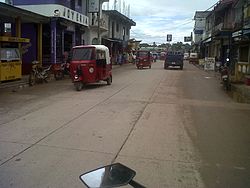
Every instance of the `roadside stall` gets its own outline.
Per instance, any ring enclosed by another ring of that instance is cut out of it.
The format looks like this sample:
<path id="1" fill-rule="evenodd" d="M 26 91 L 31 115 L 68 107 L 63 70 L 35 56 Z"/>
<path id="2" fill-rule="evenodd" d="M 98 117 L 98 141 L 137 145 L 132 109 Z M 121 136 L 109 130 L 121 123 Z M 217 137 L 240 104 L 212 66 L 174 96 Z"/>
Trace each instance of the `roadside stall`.
<path id="1" fill-rule="evenodd" d="M 30 39 L 14 37 L 4 36 L 0 36 L 0 82 L 7 81 L 16 80 L 21 79 L 22 73 L 22 62 L 20 45 L 18 45 L 22 43 L 26 43 L 30 42 Z"/>

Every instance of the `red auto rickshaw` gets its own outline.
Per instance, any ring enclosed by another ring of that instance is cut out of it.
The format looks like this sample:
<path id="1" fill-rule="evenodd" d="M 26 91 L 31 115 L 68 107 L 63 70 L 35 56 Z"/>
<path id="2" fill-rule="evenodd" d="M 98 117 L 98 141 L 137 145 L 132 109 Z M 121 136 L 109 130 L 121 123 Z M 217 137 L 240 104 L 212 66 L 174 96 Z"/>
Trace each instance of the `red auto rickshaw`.
<path id="1" fill-rule="evenodd" d="M 145 67 L 147 67 L 151 68 L 152 60 L 153 62 L 153 57 L 150 52 L 151 51 L 141 50 L 139 51 L 137 51 L 136 56 L 136 65 L 137 69 L 141 69 Z"/>
<path id="2" fill-rule="evenodd" d="M 111 64 L 109 51 L 108 47 L 107 47 L 103 45 L 83 45 L 81 46 L 77 46 L 73 47 L 72 52 L 71 58 L 70 69 L 71 77 L 77 91 L 81 90 L 83 86 L 89 83 L 94 83 L 100 81 L 106 81 L 107 85 L 111 85 L 112 81 L 112 66 Z"/>

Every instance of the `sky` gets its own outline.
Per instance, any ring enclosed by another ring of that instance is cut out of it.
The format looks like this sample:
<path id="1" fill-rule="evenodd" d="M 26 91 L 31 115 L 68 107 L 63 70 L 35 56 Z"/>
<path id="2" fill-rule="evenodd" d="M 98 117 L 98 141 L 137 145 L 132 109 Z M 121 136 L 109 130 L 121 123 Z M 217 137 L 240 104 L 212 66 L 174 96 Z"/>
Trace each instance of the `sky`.
<path id="1" fill-rule="evenodd" d="M 168 34 L 172 34 L 172 42 L 184 42 L 184 36 L 190 36 L 193 30 L 194 26 L 194 19 L 195 11 L 204 11 L 208 9 L 218 2 L 218 0 L 155 0 L 157 1 L 149 0 L 117 0 L 117 4 L 121 3 L 121 12 L 128 16 L 128 11 L 123 11 L 124 3 L 127 8 L 130 4 L 130 18 L 136 22 L 136 26 L 132 26 L 130 38 L 134 38 L 137 40 L 142 40 L 142 43 L 147 43 L 152 45 L 154 41 L 157 45 L 164 43 L 167 43 L 166 39 Z M 109 0 L 109 4 L 104 4 L 104 8 L 114 9 L 114 0 Z"/>

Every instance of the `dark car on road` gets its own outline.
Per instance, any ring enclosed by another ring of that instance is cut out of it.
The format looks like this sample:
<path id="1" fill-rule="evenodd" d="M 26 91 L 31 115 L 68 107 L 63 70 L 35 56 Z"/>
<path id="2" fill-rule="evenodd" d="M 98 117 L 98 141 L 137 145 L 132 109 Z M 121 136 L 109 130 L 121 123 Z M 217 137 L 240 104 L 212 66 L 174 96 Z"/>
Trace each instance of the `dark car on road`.
<path id="1" fill-rule="evenodd" d="M 164 69 L 168 69 L 170 67 L 179 67 L 182 71 L 183 67 L 183 58 L 184 56 L 182 52 L 168 51 L 170 52 L 167 52 L 165 59 L 164 65 Z"/>

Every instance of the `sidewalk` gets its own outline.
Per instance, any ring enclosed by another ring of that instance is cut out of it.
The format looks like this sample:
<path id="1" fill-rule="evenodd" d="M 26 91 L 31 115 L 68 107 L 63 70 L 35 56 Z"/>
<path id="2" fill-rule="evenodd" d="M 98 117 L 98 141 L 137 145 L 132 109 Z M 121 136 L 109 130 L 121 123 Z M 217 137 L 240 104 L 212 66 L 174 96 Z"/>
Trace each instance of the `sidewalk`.
<path id="1" fill-rule="evenodd" d="M 231 89 L 231 94 L 232 98 L 238 102 L 243 103 L 249 103 L 250 105 L 250 86 L 248 86 L 244 84 L 232 84 Z"/>
<path id="2" fill-rule="evenodd" d="M 0 83 L 0 93 L 1 91 L 2 90 L 11 90 L 15 91 L 22 88 L 27 87 L 29 86 L 28 81 L 29 75 L 23 75 L 21 79 L 19 80 L 9 81 L 2 83 Z"/>
<path id="3" fill-rule="evenodd" d="M 240 103 L 249 103 L 250 105 L 250 86 L 246 85 L 243 83 L 241 84 L 231 83 L 231 87 L 230 96 L 236 101 Z M 219 72 L 211 71 L 205 71 L 217 78 L 220 79 L 220 74 Z M 198 68 L 202 70 L 204 70 L 202 66 L 196 65 L 194 65 Z"/>
<path id="4" fill-rule="evenodd" d="M 2 83 L 0 83 L 0 92 L 4 90 L 16 91 L 23 88 L 28 87 L 29 87 L 29 85 L 28 81 L 29 75 L 23 75 L 21 79 L 19 80 L 9 81 Z M 112 69 L 115 69 L 120 68 L 124 66 L 132 65 L 134 64 L 128 63 L 122 65 L 112 65 Z M 55 78 L 54 77 L 52 73 L 51 76 L 51 78 L 50 82 L 53 81 L 57 81 L 53 79 Z"/>

